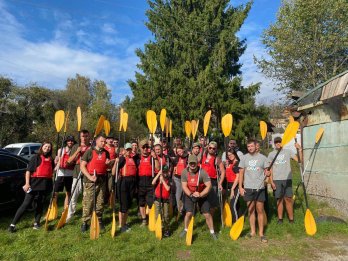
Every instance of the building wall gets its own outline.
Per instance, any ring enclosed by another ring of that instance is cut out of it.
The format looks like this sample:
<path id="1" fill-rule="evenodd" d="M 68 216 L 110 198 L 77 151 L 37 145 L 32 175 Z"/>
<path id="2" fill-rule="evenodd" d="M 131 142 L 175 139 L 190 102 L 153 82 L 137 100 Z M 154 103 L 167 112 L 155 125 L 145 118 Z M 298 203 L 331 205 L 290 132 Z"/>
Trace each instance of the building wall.
<path id="1" fill-rule="evenodd" d="M 327 200 L 341 212 L 348 216 L 348 121 L 345 113 L 347 106 L 347 98 L 341 99 L 335 103 L 325 104 L 307 109 L 306 112 L 312 112 L 308 116 L 308 126 L 303 128 L 304 167 L 306 166 L 311 153 L 313 153 L 305 172 L 305 184 L 308 185 L 308 193 Z M 315 137 L 317 132 L 320 127 L 324 127 L 324 133 L 321 140 L 318 144 L 317 148 L 313 149 L 315 145 Z"/>

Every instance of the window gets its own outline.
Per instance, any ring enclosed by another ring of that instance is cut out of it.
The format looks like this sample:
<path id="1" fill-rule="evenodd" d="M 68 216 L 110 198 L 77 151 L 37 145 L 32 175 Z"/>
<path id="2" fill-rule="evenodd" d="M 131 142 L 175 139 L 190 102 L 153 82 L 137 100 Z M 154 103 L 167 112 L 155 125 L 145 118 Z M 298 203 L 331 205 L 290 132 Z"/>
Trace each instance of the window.
<path id="1" fill-rule="evenodd" d="M 29 147 L 24 147 L 21 152 L 20 154 L 21 156 L 25 156 L 29 155 Z"/>
<path id="2" fill-rule="evenodd" d="M 37 154 L 40 147 L 41 146 L 31 146 L 30 149 L 30 153 L 33 154 Z"/>
<path id="3" fill-rule="evenodd" d="M 16 159 L 8 156 L 0 155 L 0 171 L 6 171 L 17 170 L 18 168 L 18 164 Z"/>

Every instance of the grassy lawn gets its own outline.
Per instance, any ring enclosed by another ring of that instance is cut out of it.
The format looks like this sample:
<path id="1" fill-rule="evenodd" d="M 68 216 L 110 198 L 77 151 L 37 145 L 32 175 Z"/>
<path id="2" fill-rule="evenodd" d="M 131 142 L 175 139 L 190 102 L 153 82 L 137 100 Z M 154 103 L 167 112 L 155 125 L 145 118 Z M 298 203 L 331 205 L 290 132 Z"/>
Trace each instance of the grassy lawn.
<path id="1" fill-rule="evenodd" d="M 182 220 L 178 223 L 172 220 L 173 235 L 160 241 L 156 239 L 154 233 L 149 232 L 147 228 L 141 227 L 136 214 L 136 208 L 131 209 L 130 218 L 131 232 L 122 234 L 118 233 L 113 240 L 110 235 L 111 223 L 111 209 L 106 210 L 104 216 L 107 231 L 97 240 L 92 242 L 89 238 L 89 233 L 81 234 L 80 229 L 81 221 L 77 219 L 57 232 L 54 226 L 57 221 L 51 223 L 51 230 L 47 232 L 43 229 L 36 231 L 32 229 L 33 213 L 27 213 L 17 226 L 18 232 L 9 235 L 6 230 L 14 214 L 13 212 L 1 213 L 0 222 L 0 260 L 176 260 L 241 260 L 310 260 L 340 258 L 348 258 L 348 228 L 347 224 L 329 223 L 317 223 L 318 231 L 314 237 L 308 237 L 305 232 L 304 225 L 304 204 L 301 193 L 295 203 L 295 224 L 290 225 L 285 217 L 283 225 L 277 225 L 275 213 L 275 205 L 272 194 L 270 197 L 270 203 L 271 217 L 265 233 L 269 240 L 269 244 L 262 244 L 259 238 L 247 239 L 243 237 L 250 229 L 247 220 L 241 238 L 233 242 L 229 237 L 229 228 L 223 228 L 217 242 L 212 241 L 204 220 L 201 215 L 197 215 L 194 226 L 194 237 L 192 246 L 186 247 L 184 239 L 179 238 L 179 234 L 183 228 Z M 314 216 L 318 218 L 318 213 L 331 215 L 336 213 L 327 205 L 311 201 L 310 207 Z M 215 230 L 220 231 L 219 216 L 215 216 Z M 299 174 L 296 170 L 294 185 L 296 187 Z M 81 205 L 78 214 L 78 217 L 81 213 Z M 62 194 L 59 201 L 63 200 Z"/>

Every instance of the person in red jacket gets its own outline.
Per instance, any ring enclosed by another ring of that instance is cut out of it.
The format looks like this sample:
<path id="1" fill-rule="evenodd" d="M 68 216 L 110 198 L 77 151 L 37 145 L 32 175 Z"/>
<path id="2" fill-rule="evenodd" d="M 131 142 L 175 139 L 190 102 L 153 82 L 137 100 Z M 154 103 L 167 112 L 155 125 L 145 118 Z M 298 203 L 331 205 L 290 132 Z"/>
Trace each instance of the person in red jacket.
<path id="1" fill-rule="evenodd" d="M 113 193 L 114 176 L 112 174 L 112 166 L 110 166 L 107 170 L 107 178 L 105 192 L 105 193 L 104 203 L 107 207 L 111 193 Z M 108 136 L 106 139 L 106 143 L 104 147 L 104 149 L 108 151 L 110 156 L 110 160 L 114 160 L 117 158 L 116 149 L 113 143 L 114 139 L 112 136 Z"/>
<path id="2" fill-rule="evenodd" d="M 225 161 L 226 174 L 227 186 L 228 191 L 230 194 L 230 206 L 232 217 L 233 224 L 237 220 L 239 215 L 238 215 L 240 207 L 239 200 L 239 191 L 238 187 L 239 175 L 239 170 L 237 156 L 236 152 L 232 149 L 229 149 L 227 153 L 227 161 Z"/>
<path id="3" fill-rule="evenodd" d="M 8 231 L 12 233 L 16 231 L 15 227 L 18 222 L 23 215 L 26 209 L 32 204 L 33 200 L 37 202 L 35 209 L 35 219 L 33 229 L 39 229 L 40 225 L 40 221 L 43 211 L 43 207 L 45 200 L 46 196 L 52 191 L 52 181 L 54 165 L 54 162 L 52 158 L 52 142 L 43 142 L 39 150 L 38 154 L 32 157 L 28 165 L 27 170 L 25 174 L 25 184 L 22 189 L 26 192 L 24 200 L 22 204 L 18 209 L 8 229 Z"/>
<path id="4" fill-rule="evenodd" d="M 165 237 L 169 237 L 170 235 L 169 224 L 169 206 L 170 194 L 169 171 L 169 167 L 165 164 L 153 180 L 151 184 L 155 186 L 155 201 L 154 203 L 156 207 L 155 210 L 155 215 L 156 221 L 159 214 L 161 214 L 162 222 L 164 230 L 163 236 Z"/>

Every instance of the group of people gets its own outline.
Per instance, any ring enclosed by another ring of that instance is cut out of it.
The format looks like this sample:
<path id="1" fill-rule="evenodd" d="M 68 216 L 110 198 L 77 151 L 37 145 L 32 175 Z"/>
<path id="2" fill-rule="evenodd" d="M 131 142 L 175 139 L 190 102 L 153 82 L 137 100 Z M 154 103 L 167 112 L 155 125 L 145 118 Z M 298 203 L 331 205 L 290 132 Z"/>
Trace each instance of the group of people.
<path id="1" fill-rule="evenodd" d="M 246 155 L 240 151 L 235 140 L 230 140 L 226 149 L 221 158 L 218 155 L 218 144 L 214 141 L 207 142 L 206 138 L 202 137 L 188 149 L 183 146 L 180 137 L 174 140 L 172 149 L 165 138 L 154 143 L 151 139 L 144 139 L 139 142 L 135 140 L 119 148 L 118 139 L 98 135 L 91 145 L 90 133 L 86 130 L 81 130 L 78 145 L 73 136 L 67 136 L 63 147 L 59 150 L 56 158 L 52 159 L 52 143 L 43 142 L 38 154 L 31 159 L 26 172 L 24 189 L 25 193 L 24 201 L 17 211 L 9 227 L 10 232 L 16 232 L 16 225 L 28 207 L 35 201 L 35 218 L 34 229 L 39 229 L 45 199 L 53 191 L 53 198 L 57 199 L 57 194 L 65 189 L 66 195 L 64 204 L 68 207 L 67 223 L 74 217 L 79 196 L 83 190 L 81 231 L 86 232 L 89 227 L 95 200 L 96 204 L 95 210 L 98 217 L 100 229 L 105 230 L 103 222 L 103 212 L 113 194 L 116 195 L 120 232 L 127 232 L 131 229 L 127 224 L 128 212 L 136 199 L 141 226 L 148 225 L 147 209 L 155 205 L 156 216 L 161 213 L 163 224 L 163 237 L 171 236 L 170 225 L 170 213 L 177 210 L 177 219 L 184 218 L 184 228 L 179 237 L 185 237 L 192 215 L 198 210 L 204 215 L 211 236 L 215 241 L 217 237 L 214 228 L 214 213 L 224 201 L 229 199 L 233 223 L 240 217 L 240 196 L 246 201 L 251 230 L 247 237 L 256 237 L 256 219 L 258 224 L 258 233 L 262 243 L 268 241 L 264 234 L 264 208 L 268 193 L 265 189 L 265 184 L 270 183 L 277 199 L 278 223 L 283 223 L 284 204 L 286 209 L 290 224 L 294 222 L 292 193 L 292 177 L 290 165 L 290 158 L 298 160 L 297 156 L 290 150 L 281 148 L 281 138 L 274 138 L 275 150 L 267 157 L 260 153 L 260 144 L 254 139 L 248 140 Z M 267 169 L 274 158 L 277 150 L 281 150 L 272 168 Z M 296 142 L 295 147 L 302 149 Z"/>

